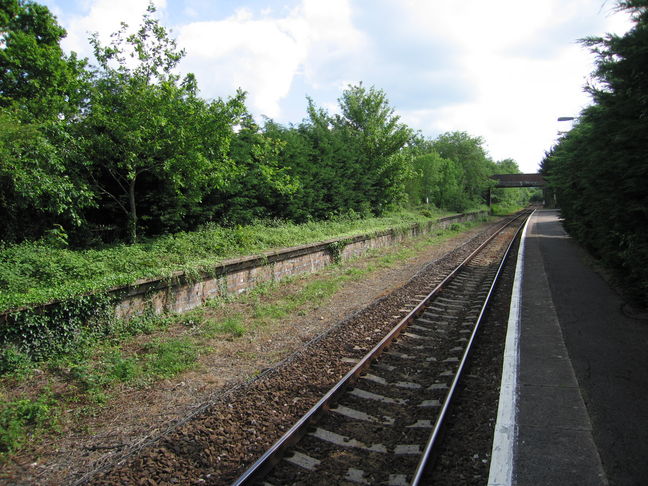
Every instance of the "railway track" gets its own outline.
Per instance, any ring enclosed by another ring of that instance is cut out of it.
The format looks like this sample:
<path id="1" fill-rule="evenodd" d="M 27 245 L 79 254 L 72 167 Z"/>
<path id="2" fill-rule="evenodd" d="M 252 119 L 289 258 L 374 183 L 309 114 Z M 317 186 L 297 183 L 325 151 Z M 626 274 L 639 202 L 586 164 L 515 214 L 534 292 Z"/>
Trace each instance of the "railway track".
<path id="1" fill-rule="evenodd" d="M 469 256 L 445 279 L 428 293 L 417 295 L 410 311 L 363 359 L 346 358 L 356 365 L 277 442 L 236 481 L 234 485 L 255 484 L 382 484 L 397 485 L 418 484 L 435 448 L 446 414 L 495 283 L 515 235 L 526 219 L 527 213 L 508 222 Z"/>

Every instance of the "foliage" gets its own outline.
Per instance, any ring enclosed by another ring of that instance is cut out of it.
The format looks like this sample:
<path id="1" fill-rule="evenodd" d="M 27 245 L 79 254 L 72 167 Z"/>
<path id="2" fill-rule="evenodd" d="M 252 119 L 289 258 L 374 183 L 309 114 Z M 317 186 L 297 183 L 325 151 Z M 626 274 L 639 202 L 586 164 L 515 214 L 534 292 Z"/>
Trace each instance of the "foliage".
<path id="1" fill-rule="evenodd" d="M 55 248 L 42 242 L 29 242 L 0 249 L 0 311 L 38 303 L 60 300 L 131 283 L 141 278 L 162 278 L 180 270 L 208 270 L 226 258 L 257 253 L 265 250 L 379 231 L 391 228 L 405 227 L 429 218 L 413 211 L 401 211 L 370 219 L 341 217 L 327 221 L 306 223 L 299 225 L 289 222 L 259 222 L 243 227 L 228 228 L 209 224 L 199 231 L 169 235 L 134 245 L 118 245 L 103 249 L 76 250 L 68 248 Z M 435 217 L 445 214 L 438 212 Z"/>
<path id="2" fill-rule="evenodd" d="M 369 206 L 375 214 L 381 214 L 389 205 L 402 199 L 403 186 L 409 175 L 408 161 L 398 153 L 412 137 L 411 129 L 399 122 L 399 118 L 389 104 L 386 94 L 382 91 L 372 87 L 368 89 L 361 84 L 348 87 L 342 94 L 339 103 L 341 113 L 331 120 L 333 132 L 338 132 L 344 144 L 356 158 L 347 161 L 347 176 L 357 184 L 352 189 L 355 196 L 364 195 Z"/>
<path id="3" fill-rule="evenodd" d="M 231 224 L 249 224 L 256 220 L 285 216 L 284 209 L 285 204 L 299 188 L 299 182 L 289 174 L 289 170 L 281 161 L 280 153 L 285 144 L 281 140 L 265 135 L 249 113 L 242 116 L 238 131 L 232 140 L 229 156 L 235 164 L 234 176 L 228 186 L 219 191 L 212 191 L 205 201 L 207 209 L 214 213 L 222 214 L 224 222 Z"/>
<path id="4" fill-rule="evenodd" d="M 441 157 L 452 160 L 462 168 L 461 180 L 461 186 L 466 197 L 472 204 L 483 202 L 484 195 L 490 184 L 488 177 L 492 172 L 491 163 L 483 146 L 484 140 L 480 137 L 474 137 L 465 132 L 451 132 L 440 135 L 433 143 L 433 147 Z"/>
<path id="5" fill-rule="evenodd" d="M 623 36 L 609 34 L 601 38 L 588 38 L 583 41 L 598 57 L 593 82 L 588 88 L 595 103 L 582 111 L 573 129 L 560 139 L 547 155 L 542 165 L 542 170 L 556 194 L 568 231 L 612 270 L 629 295 L 639 302 L 648 305 L 648 161 L 645 156 L 648 149 L 648 4 L 645 0 L 633 0 L 618 3 L 618 9 L 628 11 L 632 16 L 635 26 Z"/>
<path id="6" fill-rule="evenodd" d="M 273 325 L 288 315 L 302 315 L 322 305 L 345 283 L 357 280 L 368 272 L 391 266 L 395 262 L 409 257 L 450 234 L 448 229 L 410 240 L 406 244 L 388 249 L 375 250 L 369 259 L 350 266 L 335 266 L 320 274 L 291 280 L 300 280 L 297 291 L 286 292 L 286 287 L 278 283 L 262 285 L 241 297 L 238 307 L 219 305 L 230 302 L 231 297 L 215 299 L 210 305 L 179 316 L 165 317 L 146 315 L 126 322 L 116 321 L 103 339 L 92 339 L 81 342 L 76 347 L 38 364 L 38 374 L 19 378 L 19 371 L 35 367 L 28 358 L 13 350 L 11 365 L 0 379 L 0 395 L 3 387 L 10 398 L 0 403 L 0 449 L 10 453 L 57 424 L 57 417 L 64 410 L 68 417 L 94 413 L 122 388 L 148 386 L 160 379 L 169 379 L 184 371 L 199 366 L 199 356 L 210 352 L 210 339 L 232 340 L 245 335 L 249 330 Z M 56 387 L 56 394 L 52 394 L 47 388 L 41 388 L 44 378 Z M 27 395 L 14 392 L 17 379 L 21 383 L 20 388 L 30 390 Z M 215 309 L 221 310 L 216 318 L 213 314 Z M 153 335 L 132 337 L 142 333 Z"/>
<path id="7" fill-rule="evenodd" d="M 483 146 L 484 142 L 481 137 L 474 137 L 464 132 L 447 132 L 431 140 L 417 135 L 408 148 L 407 152 L 412 159 L 415 174 L 408 182 L 407 189 L 410 205 L 429 204 L 456 211 L 462 211 L 485 203 L 487 194 L 493 183 L 488 176 L 497 173 L 514 173 L 519 171 L 515 162 L 509 159 L 495 163 L 488 156 Z M 527 192 L 519 194 L 519 199 L 524 199 L 528 196 Z M 501 197 L 506 193 L 501 190 L 494 193 Z"/>
<path id="8" fill-rule="evenodd" d="M 199 204 L 208 187 L 224 185 L 232 170 L 231 164 L 225 155 L 232 132 L 231 128 L 242 109 L 242 93 L 228 103 L 208 103 L 199 98 L 194 77 L 189 74 L 182 80 L 172 72 L 184 54 L 152 15 L 155 10 L 151 4 L 138 32 L 125 37 L 126 24 L 114 35 L 110 46 L 102 46 L 96 36 L 92 38 L 95 56 L 99 61 L 87 115 L 78 127 L 84 140 L 83 154 L 89 165 L 87 174 L 96 192 L 104 196 L 109 204 L 127 217 L 129 242 L 137 241 L 139 191 L 137 187 L 143 177 L 148 177 L 148 189 L 172 194 L 179 203 Z M 136 65 L 131 68 L 131 58 L 137 59 Z"/>
<path id="9" fill-rule="evenodd" d="M 36 360 L 72 349 L 81 343 L 121 332 L 109 310 L 112 304 L 104 291 L 146 278 L 168 278 L 179 270 L 193 277 L 211 270 L 224 258 L 275 248 L 403 226 L 426 219 L 419 213 L 389 213 L 408 197 L 418 204 L 431 201 L 435 207 L 462 210 L 479 201 L 488 162 L 479 140 L 462 133 L 444 135 L 434 142 L 416 142 L 411 129 L 401 122 L 382 90 L 360 84 L 346 88 L 339 99 L 339 113 L 331 114 L 308 99 L 308 118 L 297 126 L 283 127 L 269 120 L 259 127 L 245 107 L 245 93 L 239 91 L 229 99 L 202 100 L 193 74 L 182 77 L 175 73 L 184 53 L 156 18 L 152 4 L 133 34 L 124 23 L 106 46 L 95 35 L 91 39 L 98 65 L 89 69 L 86 62 L 63 54 L 59 44 L 65 33 L 46 8 L 28 0 L 6 0 L 0 4 L 0 184 L 0 309 L 2 321 L 0 367 L 14 366 L 24 356 Z M 23 307 L 51 303 L 39 311 Z M 432 218 L 436 210 L 428 205 L 425 213 Z M 121 362 L 124 375 L 134 371 Z M 342 248 L 331 248 L 335 258 Z"/>
<path id="10" fill-rule="evenodd" d="M 58 25 L 55 18 L 46 7 L 29 0 L 3 0 L 0 4 L 0 37 L 2 44 L 0 51 L 0 108 L 15 108 L 24 120 L 49 120 L 76 115 L 79 106 L 83 101 L 85 87 L 83 73 L 85 62 L 79 61 L 74 54 L 66 56 L 58 44 L 66 35 L 66 31 Z"/>
<path id="11" fill-rule="evenodd" d="M 21 121 L 15 111 L 0 108 L 0 207 L 0 218 L 3 222 L 3 232 L 2 239 L 6 241 L 17 241 L 28 235 L 37 237 L 54 227 L 62 228 L 60 222 L 69 227 L 79 227 L 82 223 L 82 210 L 93 205 L 93 195 L 90 189 L 77 175 L 77 171 L 72 169 L 66 157 L 68 147 L 73 142 L 66 134 L 61 121 L 53 121 L 43 122 L 37 125 Z"/>
<path id="12" fill-rule="evenodd" d="M 0 3 L 0 138 L 0 240 L 15 241 L 39 236 L 56 224 L 77 227 L 81 224 L 83 209 L 92 204 L 93 196 L 71 165 L 67 155 L 73 142 L 66 134 L 66 124 L 80 115 L 87 91 L 87 79 L 84 61 L 78 61 L 75 55 L 65 56 L 58 43 L 66 34 L 46 7 L 31 1 L 7 0 Z"/>
<path id="13" fill-rule="evenodd" d="M 466 209 L 470 205 L 461 187 L 462 172 L 459 165 L 452 161 L 441 157 L 436 151 L 432 150 L 428 153 L 416 156 L 412 163 L 416 175 L 408 182 L 407 190 L 410 201 L 415 204 L 431 204 L 436 207 L 459 211 Z"/>
<path id="14" fill-rule="evenodd" d="M 161 378 L 171 377 L 193 366 L 198 357 L 199 351 L 196 345 L 186 338 L 179 338 L 170 340 L 149 342 L 145 347 L 146 357 L 145 365 L 151 375 Z"/>
<path id="15" fill-rule="evenodd" d="M 42 308 L 15 310 L 4 315 L 0 335 L 0 343 L 3 349 L 0 355 L 0 369 L 9 369 L 26 356 L 33 360 L 40 360 L 46 357 L 72 350 L 84 342 L 108 333 L 114 318 L 114 298 L 101 293 L 77 296 Z"/>
<path id="16" fill-rule="evenodd" d="M 245 93 L 238 91 L 229 99 L 202 100 L 194 75 L 179 76 L 176 72 L 184 53 L 155 16 L 155 9 L 151 4 L 134 33 L 123 23 L 107 45 L 91 36 L 97 67 L 63 54 L 59 44 L 65 33 L 46 8 L 28 0 L 8 0 L 2 4 L 0 23 L 4 45 L 0 57 L 4 68 L 0 81 L 0 217 L 3 226 L 0 239 L 8 243 L 46 239 L 78 248 L 98 246 L 195 229 L 210 222 L 233 227 L 252 223 L 255 219 L 281 219 L 301 223 L 341 216 L 362 217 L 382 214 L 408 200 L 416 206 L 427 201 L 442 209 L 463 210 L 482 201 L 488 162 L 480 139 L 461 132 L 445 134 L 432 142 L 417 141 L 411 129 L 402 123 L 382 90 L 360 84 L 348 86 L 340 95 L 338 113 L 332 115 L 308 99 L 307 118 L 298 125 L 285 127 L 267 119 L 261 128 L 245 108 Z"/>
<path id="17" fill-rule="evenodd" d="M 40 395 L 35 399 L 21 398 L 10 401 L 0 400 L 0 456 L 14 451 L 19 448 L 31 431 L 53 426 L 56 421 L 56 414 L 52 394 L 47 392 Z"/>
<path id="18" fill-rule="evenodd" d="M 404 185 L 410 174 L 409 160 L 402 156 L 401 151 L 411 137 L 411 130 L 399 121 L 384 92 L 373 87 L 367 89 L 361 84 L 349 86 L 338 100 L 340 113 L 332 115 L 325 110 L 316 106 L 312 99 L 308 99 L 308 119 L 297 127 L 284 128 L 271 121 L 266 122 L 265 132 L 268 136 L 282 142 L 280 156 L 289 174 L 299 183 L 281 215 L 294 220 L 322 219 L 337 214 L 353 213 L 367 216 L 372 214 L 379 215 L 403 199 Z"/>

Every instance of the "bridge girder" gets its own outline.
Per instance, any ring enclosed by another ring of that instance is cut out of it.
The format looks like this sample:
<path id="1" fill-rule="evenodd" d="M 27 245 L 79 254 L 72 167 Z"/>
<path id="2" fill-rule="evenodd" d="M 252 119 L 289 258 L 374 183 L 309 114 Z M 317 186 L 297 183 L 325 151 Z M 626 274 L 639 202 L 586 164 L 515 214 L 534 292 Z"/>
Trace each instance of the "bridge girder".
<path id="1" fill-rule="evenodd" d="M 546 187 L 546 182 L 543 176 L 534 172 L 533 174 L 496 174 L 489 177 L 498 183 L 493 187 L 498 188 L 534 187 Z"/>

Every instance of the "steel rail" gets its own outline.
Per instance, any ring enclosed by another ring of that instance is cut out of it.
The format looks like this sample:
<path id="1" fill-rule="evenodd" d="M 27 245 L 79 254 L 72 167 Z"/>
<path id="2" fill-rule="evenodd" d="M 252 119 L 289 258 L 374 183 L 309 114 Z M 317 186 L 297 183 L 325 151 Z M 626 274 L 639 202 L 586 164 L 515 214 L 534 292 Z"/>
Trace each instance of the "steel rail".
<path id="1" fill-rule="evenodd" d="M 417 467 L 410 485 L 415 486 L 419 485 L 441 432 L 444 425 L 446 416 L 470 354 L 484 315 L 489 304 L 496 285 L 500 277 L 514 243 L 517 239 L 524 226 L 523 224 L 517 231 L 509 244 L 499 265 L 486 297 L 477 318 L 467 345 L 440 412 Z M 535 210 L 528 214 L 527 218 L 533 214 Z"/>
<path id="2" fill-rule="evenodd" d="M 522 213 L 502 224 L 449 274 L 413 309 L 377 344 L 336 384 L 278 440 L 234 482 L 231 486 L 240 486 L 247 485 L 261 478 L 271 470 L 279 461 L 287 449 L 297 443 L 305 434 L 308 427 L 318 419 L 320 415 L 330 410 L 331 403 L 369 367 L 372 361 L 380 355 L 401 333 L 416 317 L 423 313 L 429 302 L 443 288 L 487 245 L 507 227 L 527 213 Z"/>

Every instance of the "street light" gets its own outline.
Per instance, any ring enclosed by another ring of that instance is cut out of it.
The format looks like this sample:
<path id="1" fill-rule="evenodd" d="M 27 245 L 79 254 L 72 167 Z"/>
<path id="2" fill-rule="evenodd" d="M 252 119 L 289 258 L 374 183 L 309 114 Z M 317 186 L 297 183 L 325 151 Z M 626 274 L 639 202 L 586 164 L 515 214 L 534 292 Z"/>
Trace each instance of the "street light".
<path id="1" fill-rule="evenodd" d="M 557 120 L 559 122 L 571 121 L 575 120 L 575 117 L 567 116 L 560 116 L 562 117 L 558 117 Z M 568 131 L 558 131 L 557 135 L 561 136 L 568 133 Z"/>

